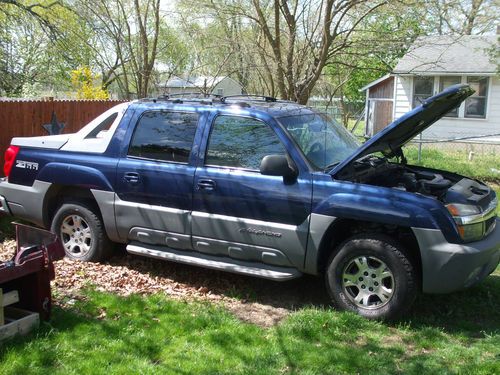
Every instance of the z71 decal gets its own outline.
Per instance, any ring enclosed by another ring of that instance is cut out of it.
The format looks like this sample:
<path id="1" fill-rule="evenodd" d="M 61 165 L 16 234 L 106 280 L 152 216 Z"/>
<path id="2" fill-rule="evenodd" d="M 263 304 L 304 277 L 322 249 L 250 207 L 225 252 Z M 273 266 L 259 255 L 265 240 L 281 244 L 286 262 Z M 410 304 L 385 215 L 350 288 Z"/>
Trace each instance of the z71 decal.
<path id="1" fill-rule="evenodd" d="M 16 163 L 16 167 L 18 168 L 34 170 L 38 170 L 39 164 L 34 162 L 23 161 L 21 160 L 17 160 Z"/>
<path id="2" fill-rule="evenodd" d="M 282 237 L 282 234 L 278 232 L 274 232 L 270 231 L 257 229 L 253 228 L 242 228 L 238 230 L 241 233 L 247 233 L 257 235 L 262 235 L 272 237 L 278 237 L 278 238 Z"/>

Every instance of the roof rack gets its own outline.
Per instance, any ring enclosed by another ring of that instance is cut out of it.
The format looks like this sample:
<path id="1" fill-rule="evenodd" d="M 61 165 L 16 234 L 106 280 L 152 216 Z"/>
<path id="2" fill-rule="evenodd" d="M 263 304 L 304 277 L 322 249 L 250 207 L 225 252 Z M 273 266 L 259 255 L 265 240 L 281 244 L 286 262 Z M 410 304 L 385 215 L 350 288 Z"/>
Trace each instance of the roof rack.
<path id="1" fill-rule="evenodd" d="M 155 102 L 166 101 L 177 104 L 193 102 L 201 104 L 210 105 L 218 103 L 236 105 L 243 107 L 250 107 L 249 102 L 264 102 L 268 103 L 283 102 L 290 102 L 285 100 L 279 100 L 271 96 L 259 95 L 251 95 L 243 94 L 223 96 L 216 94 L 206 94 L 198 92 L 190 92 L 186 93 L 165 94 L 155 98 L 148 98 L 140 99 L 139 101 Z"/>
<path id="2" fill-rule="evenodd" d="M 213 98 L 220 100 L 221 96 L 214 94 L 204 94 L 197 92 L 192 92 L 188 93 L 184 93 L 166 94 L 153 98 L 147 98 L 139 99 L 139 101 L 146 102 L 154 102 L 167 101 L 171 102 L 175 104 L 187 102 L 193 102 L 210 105 L 213 104 Z"/>
<path id="3" fill-rule="evenodd" d="M 222 96 L 218 94 L 211 94 L 213 93 L 208 94 L 199 92 L 189 92 L 185 93 L 180 93 L 166 94 L 162 95 L 168 99 L 174 97 L 191 97 L 201 99 L 216 98 L 221 100 Z"/>
<path id="4" fill-rule="evenodd" d="M 279 101 L 275 98 L 270 96 L 260 95 L 254 95 L 241 94 L 237 95 L 231 95 L 220 97 L 220 101 L 224 104 L 227 100 L 227 99 L 248 98 L 250 99 L 268 102 L 275 102 Z"/>

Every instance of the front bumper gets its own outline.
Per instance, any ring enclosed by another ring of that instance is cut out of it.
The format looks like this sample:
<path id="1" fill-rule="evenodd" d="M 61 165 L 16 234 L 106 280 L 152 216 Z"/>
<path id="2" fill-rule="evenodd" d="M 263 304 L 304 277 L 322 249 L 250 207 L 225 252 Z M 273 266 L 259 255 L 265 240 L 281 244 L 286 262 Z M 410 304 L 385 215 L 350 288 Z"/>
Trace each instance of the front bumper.
<path id="1" fill-rule="evenodd" d="M 454 244 L 447 242 L 440 230 L 417 228 L 412 228 L 419 245 L 422 263 L 422 289 L 424 293 L 447 293 L 469 287 L 481 281 L 496 269 L 500 260 L 500 219 L 496 218 L 496 227 L 487 237 L 479 241 L 463 244 Z"/>

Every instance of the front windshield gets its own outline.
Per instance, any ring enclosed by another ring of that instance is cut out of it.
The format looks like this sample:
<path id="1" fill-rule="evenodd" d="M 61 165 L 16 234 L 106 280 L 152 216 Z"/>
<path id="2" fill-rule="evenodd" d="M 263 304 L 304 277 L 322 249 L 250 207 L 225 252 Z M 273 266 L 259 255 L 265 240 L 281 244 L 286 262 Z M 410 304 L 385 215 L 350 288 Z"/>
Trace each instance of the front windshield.
<path id="1" fill-rule="evenodd" d="M 352 154 L 359 146 L 357 140 L 341 125 L 324 114 L 312 113 L 282 117 L 278 119 L 296 142 L 307 159 L 317 170 L 324 170 L 334 165 L 339 163 Z"/>

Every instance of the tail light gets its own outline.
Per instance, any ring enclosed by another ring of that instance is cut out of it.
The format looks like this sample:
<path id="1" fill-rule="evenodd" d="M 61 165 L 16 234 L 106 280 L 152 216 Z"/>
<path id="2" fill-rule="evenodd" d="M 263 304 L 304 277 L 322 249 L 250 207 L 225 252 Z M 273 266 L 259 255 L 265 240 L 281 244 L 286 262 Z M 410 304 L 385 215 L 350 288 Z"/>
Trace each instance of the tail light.
<path id="1" fill-rule="evenodd" d="M 4 173 L 6 177 L 9 177 L 9 175 L 13 166 L 18 153 L 20 149 L 20 147 L 18 146 L 10 145 L 6 151 L 4 157 Z"/>

